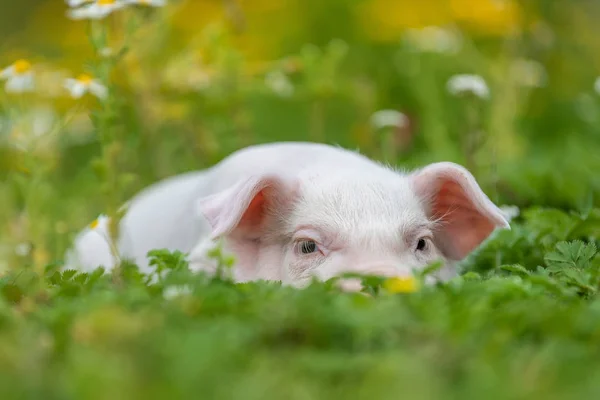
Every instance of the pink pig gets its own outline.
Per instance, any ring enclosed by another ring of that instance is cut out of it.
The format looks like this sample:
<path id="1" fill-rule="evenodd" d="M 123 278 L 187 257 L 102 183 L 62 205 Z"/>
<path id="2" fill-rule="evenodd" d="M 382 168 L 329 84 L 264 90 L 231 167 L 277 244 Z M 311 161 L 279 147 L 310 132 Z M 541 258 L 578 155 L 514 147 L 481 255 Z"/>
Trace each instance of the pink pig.
<path id="1" fill-rule="evenodd" d="M 191 269 L 211 271 L 215 268 L 214 262 L 206 253 L 222 240 L 223 249 L 237 259 L 233 271 L 235 281 L 274 280 L 300 287 L 314 277 L 325 280 L 345 272 L 390 276 L 406 276 L 439 259 L 445 264 L 437 273 L 436 279 L 445 280 L 457 275 L 456 264 L 476 248 L 497 228 L 510 228 L 501 212 L 482 191 L 473 176 L 465 168 L 450 162 L 434 163 L 413 172 L 393 170 L 352 151 L 324 144 L 284 142 L 249 147 L 236 152 L 211 168 L 167 179 L 144 190 L 132 200 L 122 221 L 117 245 L 121 257 L 131 259 L 145 272 L 151 272 L 146 256 L 149 250 L 165 248 L 187 253 Z M 81 232 L 66 260 L 70 267 L 89 271 L 101 265 L 110 270 L 115 263 L 105 238 L 106 220 L 99 227 Z"/>

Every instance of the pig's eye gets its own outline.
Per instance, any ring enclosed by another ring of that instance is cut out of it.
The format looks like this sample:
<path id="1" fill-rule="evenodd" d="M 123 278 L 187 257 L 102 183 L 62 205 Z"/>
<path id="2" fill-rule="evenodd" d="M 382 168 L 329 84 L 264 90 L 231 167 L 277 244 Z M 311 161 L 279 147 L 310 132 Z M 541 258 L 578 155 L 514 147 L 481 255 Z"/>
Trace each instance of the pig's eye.
<path id="1" fill-rule="evenodd" d="M 299 249 L 302 254 L 310 254 L 316 252 L 318 248 L 316 242 L 311 240 L 307 240 L 299 243 Z"/>
<path id="2" fill-rule="evenodd" d="M 423 251 L 426 249 L 427 245 L 427 240 L 424 238 L 422 238 L 418 240 L 416 248 L 417 251 Z"/>

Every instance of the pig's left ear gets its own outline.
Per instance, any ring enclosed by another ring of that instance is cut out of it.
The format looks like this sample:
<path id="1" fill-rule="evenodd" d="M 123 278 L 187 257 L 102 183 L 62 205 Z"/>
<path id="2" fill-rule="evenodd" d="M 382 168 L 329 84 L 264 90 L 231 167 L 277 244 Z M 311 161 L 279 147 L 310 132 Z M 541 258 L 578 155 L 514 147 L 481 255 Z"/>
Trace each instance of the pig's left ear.
<path id="1" fill-rule="evenodd" d="M 471 173 L 461 166 L 450 162 L 442 162 L 432 164 L 414 172 L 410 175 L 411 183 L 415 191 L 422 201 L 430 219 L 440 221 L 434 236 L 437 245 L 448 258 L 455 260 L 461 260 L 477 247 L 492 233 L 495 228 L 510 228 L 509 224 L 498 207 L 485 195 Z"/>
<path id="2" fill-rule="evenodd" d="M 198 200 L 196 205 L 198 213 L 208 221 L 212 229 L 211 240 L 230 234 L 235 231 L 242 239 L 259 239 L 265 227 L 265 218 L 269 213 L 273 215 L 283 213 L 285 209 L 289 207 L 294 198 L 295 187 L 286 177 L 276 174 L 269 174 L 242 179 L 232 186 L 222 191 Z"/>

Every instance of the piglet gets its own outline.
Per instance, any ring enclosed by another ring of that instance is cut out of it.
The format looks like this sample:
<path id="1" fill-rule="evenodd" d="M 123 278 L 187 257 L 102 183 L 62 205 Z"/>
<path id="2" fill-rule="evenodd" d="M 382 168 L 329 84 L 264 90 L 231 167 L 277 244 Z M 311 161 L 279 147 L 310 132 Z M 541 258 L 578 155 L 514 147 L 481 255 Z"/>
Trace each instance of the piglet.
<path id="1" fill-rule="evenodd" d="M 457 263 L 479 246 L 497 228 L 510 228 L 501 212 L 483 192 L 474 178 L 465 168 L 450 162 L 434 163 L 412 172 L 391 169 L 356 152 L 324 144 L 293 142 L 281 142 L 247 147 L 232 154 L 211 168 L 170 178 L 149 187 L 132 199 L 120 225 L 120 233 L 116 244 L 121 257 L 135 261 L 143 272 L 153 272 L 147 261 L 147 252 L 154 249 L 179 250 L 186 253 L 192 270 L 214 271 L 215 263 L 206 253 L 220 242 L 225 252 L 235 256 L 233 278 L 239 282 L 263 279 L 274 280 L 300 287 L 314 278 L 325 280 L 344 273 L 374 274 L 386 277 L 404 277 L 436 261 L 442 261 L 443 265 L 433 278 L 444 281 L 457 275 Z M 67 266 L 87 271 L 103 266 L 109 271 L 115 263 L 106 240 L 106 220 L 97 227 L 80 232 L 67 256 Z"/>

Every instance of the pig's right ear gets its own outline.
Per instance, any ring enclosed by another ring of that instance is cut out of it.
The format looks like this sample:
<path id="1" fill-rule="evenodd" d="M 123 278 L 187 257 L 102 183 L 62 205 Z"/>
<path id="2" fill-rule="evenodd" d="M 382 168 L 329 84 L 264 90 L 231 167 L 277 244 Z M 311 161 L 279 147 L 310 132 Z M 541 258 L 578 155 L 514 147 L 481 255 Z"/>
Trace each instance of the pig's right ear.
<path id="1" fill-rule="evenodd" d="M 218 193 L 197 200 L 197 212 L 205 218 L 212 228 L 211 239 L 215 239 L 230 234 L 235 231 L 249 238 L 259 238 L 265 227 L 265 217 L 271 213 L 279 213 L 289 206 L 295 197 L 296 187 L 290 180 L 283 176 L 276 174 L 256 176 L 241 180 L 232 186 Z"/>
<path id="2" fill-rule="evenodd" d="M 511 228 L 501 211 L 482 191 L 472 174 L 462 166 L 449 162 L 440 162 L 431 164 L 420 170 L 414 172 L 410 176 L 414 189 L 421 199 L 430 218 L 439 222 L 439 228 L 435 234 L 438 244 L 443 252 L 450 258 L 454 260 L 461 260 L 477 247 L 497 228 Z"/>

